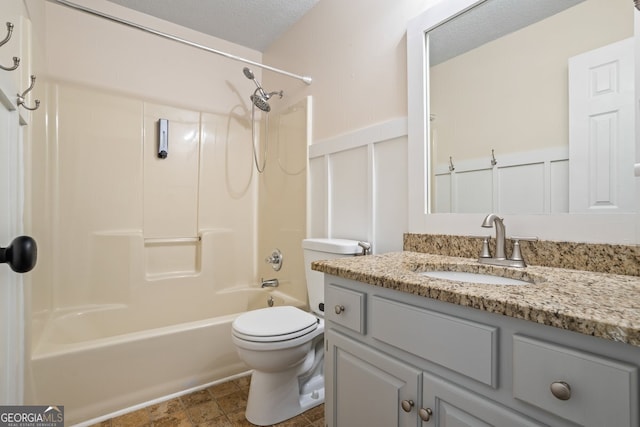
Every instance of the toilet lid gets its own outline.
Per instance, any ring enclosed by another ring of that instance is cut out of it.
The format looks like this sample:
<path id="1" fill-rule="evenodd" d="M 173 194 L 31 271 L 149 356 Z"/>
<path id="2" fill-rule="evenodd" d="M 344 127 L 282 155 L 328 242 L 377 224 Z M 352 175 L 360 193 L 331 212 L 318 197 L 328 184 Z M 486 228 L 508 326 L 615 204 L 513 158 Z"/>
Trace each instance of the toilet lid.
<path id="1" fill-rule="evenodd" d="M 280 306 L 250 311 L 239 316 L 235 319 L 232 326 L 234 335 L 239 338 L 251 341 L 259 341 L 263 342 L 274 341 L 282 341 L 292 339 L 306 334 L 316 329 L 318 325 L 318 319 L 312 315 L 295 307 L 289 306 Z"/>

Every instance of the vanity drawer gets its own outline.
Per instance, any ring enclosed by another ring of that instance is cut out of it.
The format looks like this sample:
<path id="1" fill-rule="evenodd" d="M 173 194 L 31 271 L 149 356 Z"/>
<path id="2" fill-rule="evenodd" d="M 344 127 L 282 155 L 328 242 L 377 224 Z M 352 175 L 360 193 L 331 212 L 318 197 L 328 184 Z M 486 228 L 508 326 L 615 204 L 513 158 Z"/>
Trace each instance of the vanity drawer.
<path id="1" fill-rule="evenodd" d="M 497 350 L 498 332 L 497 328 L 469 321 L 380 297 L 374 295 L 371 300 L 372 315 L 370 319 L 371 336 L 376 339 L 493 387 L 497 387 Z"/>
<path id="2" fill-rule="evenodd" d="M 638 426 L 638 375 L 636 367 L 572 349 L 522 336 L 515 335 L 513 339 L 513 393 L 514 397 L 583 426 Z M 554 383 L 555 395 L 551 390 Z"/>
<path id="3" fill-rule="evenodd" d="M 365 334 L 365 295 L 364 293 L 344 288 L 340 286 L 329 284 L 325 290 L 325 319 L 345 327 L 362 334 Z"/>

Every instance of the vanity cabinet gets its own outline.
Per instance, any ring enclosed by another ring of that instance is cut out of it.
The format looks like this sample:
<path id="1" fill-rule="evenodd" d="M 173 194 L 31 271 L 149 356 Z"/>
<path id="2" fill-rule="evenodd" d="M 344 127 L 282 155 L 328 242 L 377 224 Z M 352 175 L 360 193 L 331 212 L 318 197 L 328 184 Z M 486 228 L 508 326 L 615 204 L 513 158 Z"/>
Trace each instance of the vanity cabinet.
<path id="1" fill-rule="evenodd" d="M 453 426 L 597 426 L 638 427 L 639 423 L 638 369 L 640 364 L 640 347 L 588 336 L 526 321 L 366 284 L 325 274 L 325 349 L 326 423 L 327 427 Z"/>
<path id="2" fill-rule="evenodd" d="M 332 377 L 325 380 L 331 384 L 334 400 L 330 417 L 325 419 L 328 426 L 416 426 L 415 407 L 417 400 L 421 374 L 420 370 L 347 337 L 339 332 L 333 330 L 327 351 L 331 356 L 333 371 Z"/>

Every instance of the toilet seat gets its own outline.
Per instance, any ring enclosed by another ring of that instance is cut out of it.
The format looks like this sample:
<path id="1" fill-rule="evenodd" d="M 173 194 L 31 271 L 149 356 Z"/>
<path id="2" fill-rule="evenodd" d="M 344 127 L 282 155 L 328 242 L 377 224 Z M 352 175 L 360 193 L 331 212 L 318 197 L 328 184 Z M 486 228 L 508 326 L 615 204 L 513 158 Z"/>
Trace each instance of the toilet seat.
<path id="1" fill-rule="evenodd" d="M 292 340 L 308 334 L 312 332 L 318 328 L 319 319 L 311 314 L 291 306 L 280 306 L 250 311 L 239 316 L 235 319 L 232 325 L 233 335 L 237 338 L 248 341 L 257 342 L 276 342 Z"/>

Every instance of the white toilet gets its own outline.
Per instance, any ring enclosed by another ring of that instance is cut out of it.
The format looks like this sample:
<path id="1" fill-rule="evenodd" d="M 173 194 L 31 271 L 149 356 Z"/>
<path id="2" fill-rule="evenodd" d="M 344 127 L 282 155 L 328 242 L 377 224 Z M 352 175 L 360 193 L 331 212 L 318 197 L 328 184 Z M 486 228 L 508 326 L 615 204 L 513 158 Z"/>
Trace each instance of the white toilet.
<path id="1" fill-rule="evenodd" d="M 324 325 L 323 314 L 324 289 L 323 274 L 311 270 L 310 265 L 312 261 L 350 256 L 363 252 L 357 241 L 342 239 L 304 239 L 303 245 L 306 279 L 311 313 L 289 306 L 273 307 L 250 311 L 237 317 L 232 324 L 232 339 L 240 357 L 253 371 L 246 411 L 247 421 L 260 426 L 271 425 L 293 417 L 324 402 L 324 387 L 323 364 L 324 357 L 323 340 Z"/>

